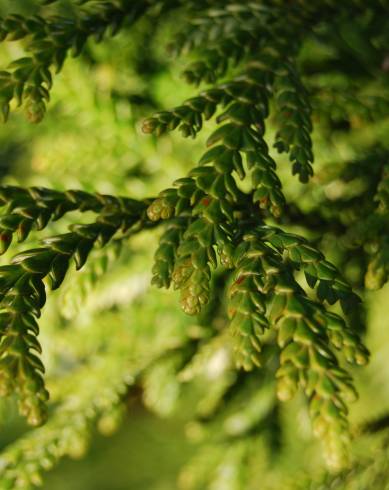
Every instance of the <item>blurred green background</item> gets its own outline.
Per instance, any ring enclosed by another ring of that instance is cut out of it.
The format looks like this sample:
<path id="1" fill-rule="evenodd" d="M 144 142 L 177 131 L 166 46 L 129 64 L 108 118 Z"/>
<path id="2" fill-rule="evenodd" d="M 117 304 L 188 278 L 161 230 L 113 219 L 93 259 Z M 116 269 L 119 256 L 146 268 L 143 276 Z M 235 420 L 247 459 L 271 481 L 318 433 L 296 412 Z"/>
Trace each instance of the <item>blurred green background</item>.
<path id="1" fill-rule="evenodd" d="M 179 135 L 169 135 L 159 139 L 141 134 L 140 121 L 154 111 L 177 105 L 194 92 L 178 77 L 183 61 L 173 61 L 166 54 L 166 45 L 176 22 L 174 18 L 162 26 L 147 18 L 129 32 L 124 31 L 100 44 L 90 42 L 80 58 L 68 60 L 55 82 L 47 115 L 39 126 L 29 125 L 21 114 L 13 114 L 7 124 L 0 127 L 0 175 L 3 183 L 53 187 L 61 190 L 75 188 L 140 198 L 154 195 L 187 172 L 198 159 L 207 133 L 194 140 L 181 140 Z M 53 294 L 41 322 L 43 348 L 54 404 L 61 396 L 56 394 L 57 379 L 66 379 L 59 385 L 71 393 L 72 382 L 67 383 L 66 375 L 104 349 L 110 335 L 123 335 L 123 324 L 131 333 L 124 340 L 124 348 L 138 337 L 152 350 L 181 341 L 188 329 L 197 327 L 196 321 L 181 314 L 175 292 L 160 292 L 149 286 L 151 264 L 158 233 L 148 232 L 124 248 L 119 261 L 113 262 L 96 287 L 88 285 L 88 270 L 68 280 L 62 291 Z M 118 432 L 109 420 L 100 424 L 101 432 L 114 433 L 107 438 L 94 429 L 91 441 L 74 441 L 74 461 L 67 458 L 46 475 L 42 489 L 50 490 L 174 490 L 178 477 L 182 488 L 206 488 L 200 483 L 195 487 L 180 471 L 196 453 L 196 427 L 188 424 L 192 414 L 191 403 L 195 396 L 176 386 L 167 373 L 149 400 L 142 400 L 142 393 L 130 390 Z M 317 180 L 305 187 L 289 175 L 290 168 L 284 157 L 277 157 L 286 194 L 292 200 L 297 199 L 307 211 L 342 191 L 341 182 L 325 180 L 333 165 L 353 159 L 366 146 L 373 144 L 389 127 L 387 119 L 375 128 L 356 119 L 353 131 L 333 130 L 330 139 L 326 128 L 315 133 Z M 354 371 L 361 400 L 352 406 L 351 420 L 356 423 L 383 414 L 389 407 L 389 318 L 386 312 L 389 295 L 389 286 L 365 296 L 368 312 L 367 344 L 373 355 L 368 369 Z M 260 444 L 251 488 L 281 489 L 284 475 L 317 468 L 322 466 L 318 445 L 312 441 L 306 409 L 300 398 L 283 406 L 281 415 L 285 432 L 281 443 L 285 450 L 274 462 Z M 12 400 L 1 403 L 0 447 L 4 448 L 27 430 L 16 414 Z M 1 44 L 0 62 L 3 66 L 23 52 L 18 42 Z M 32 10 L 35 2 L 8 2 L 4 0 L 0 2 L 0 13 Z M 232 479 L 225 461 L 211 490 L 231 489 L 224 482 Z M 372 450 L 377 441 L 371 437 L 355 443 L 354 449 L 357 454 Z M 338 245 L 330 235 L 326 242 L 328 255 L 336 260 L 339 255 Z M 71 221 L 67 218 L 45 230 L 45 236 L 63 231 Z M 358 268 L 349 267 L 345 272 L 358 283 Z M 305 55 L 318 55 L 312 45 Z M 11 255 L 7 253 L 0 262 L 6 265 Z M 98 391 L 100 380 L 96 378 L 92 389 Z M 357 180 L 349 188 L 359 189 Z M 78 220 L 87 220 L 87 216 L 78 216 Z"/>
<path id="2" fill-rule="evenodd" d="M 174 142 L 170 137 L 159 141 L 143 135 L 140 130 L 141 119 L 166 104 L 171 105 L 188 96 L 190 91 L 172 72 L 165 54 L 166 32 L 157 32 L 157 39 L 149 43 L 158 27 L 147 20 L 129 32 L 107 39 L 103 44 L 89 43 L 81 58 L 68 60 L 61 74 L 56 80 L 48 113 L 42 124 L 35 126 L 26 122 L 22 114 L 14 114 L 7 124 L 0 127 L 0 175 L 4 184 L 39 185 L 61 189 L 75 188 L 140 198 L 155 195 L 191 166 L 202 143 L 189 144 L 194 154 L 188 153 L 188 146 L 178 138 Z M 194 451 L 185 438 L 184 421 L 178 417 L 160 418 L 145 409 L 139 395 L 128 401 L 119 431 L 107 438 L 94 429 L 89 451 L 80 450 L 75 460 L 67 458 L 56 468 L 47 474 L 42 488 L 50 490 L 73 489 L 94 490 L 145 489 L 167 490 L 175 488 L 178 471 Z M 49 364 L 61 347 L 53 345 L 53 329 L 60 335 L 63 326 L 53 325 L 65 321 L 58 318 L 58 303 L 64 302 L 65 316 L 92 315 L 96 307 L 90 294 L 88 312 L 80 312 L 79 291 L 72 278 L 65 293 L 54 294 L 42 321 L 42 340 Z M 128 270 L 127 262 L 132 250 L 124 251 L 125 258 L 110 271 L 102 292 L 118 283 L 126 300 L 133 287 L 125 282 L 129 276 L 146 297 L 150 276 L 152 250 L 156 245 L 156 237 L 140 238 L 140 247 L 148 247 L 144 254 L 137 253 L 137 268 Z M 15 413 L 13 402 L 8 400 L 2 407 L 2 428 L 0 432 L 0 448 L 5 447 L 28 429 Z M 152 307 L 146 298 L 146 321 L 152 325 L 158 316 L 150 310 L 164 311 L 167 305 L 177 324 L 182 317 L 174 296 L 167 301 L 166 293 L 163 300 L 152 300 Z M 1 1 L 0 14 L 35 12 L 36 2 L 23 1 L 13 2 Z M 0 61 L 3 66 L 23 52 L 22 47 L 15 42 L 1 44 Z M 46 234 L 64 231 L 69 222 L 54 226 Z M 64 13 L 68 14 L 72 2 L 64 3 Z M 3 265 L 10 259 L 8 255 L 0 259 Z M 112 293 L 116 296 L 118 289 L 114 288 Z"/>

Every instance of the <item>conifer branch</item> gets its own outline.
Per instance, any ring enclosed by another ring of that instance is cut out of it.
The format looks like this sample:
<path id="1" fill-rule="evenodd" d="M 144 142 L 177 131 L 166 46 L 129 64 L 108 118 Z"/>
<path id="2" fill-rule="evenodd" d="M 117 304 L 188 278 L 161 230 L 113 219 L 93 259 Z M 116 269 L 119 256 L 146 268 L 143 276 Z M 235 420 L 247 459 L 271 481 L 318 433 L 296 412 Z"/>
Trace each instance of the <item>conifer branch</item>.
<path id="1" fill-rule="evenodd" d="M 212 117 L 217 126 L 208 137 L 204 154 L 192 169 L 153 199 L 138 200 L 76 191 L 59 192 L 43 188 L 0 187 L 0 253 L 5 252 L 15 236 L 23 242 L 33 228 L 40 230 L 70 211 L 97 213 L 96 222 L 70 226 L 70 232 L 44 239 L 41 246 L 16 255 L 10 265 L 0 266 L 0 394 L 16 393 L 20 411 L 33 426 L 45 421 L 48 392 L 44 385 L 37 321 L 46 300 L 46 288 L 59 289 L 74 259 L 77 270 L 85 264 L 93 247 L 116 243 L 156 224 L 164 226 L 154 258 L 152 282 L 155 286 L 179 289 L 181 307 L 188 315 L 200 315 L 195 325 L 189 325 L 184 342 L 163 338 L 162 347 L 142 377 L 145 404 L 161 415 L 171 414 L 178 404 L 183 383 L 206 387 L 193 406 L 193 427 L 204 449 L 180 478 L 186 488 L 226 487 L 249 488 L 248 468 L 261 438 L 272 452 L 280 451 L 281 405 L 301 390 L 306 397 L 314 434 L 323 441 L 327 463 L 335 472 L 347 466 L 349 441 L 348 406 L 357 396 L 352 377 L 342 364 L 365 365 L 370 355 L 360 336 L 360 300 L 352 288 L 360 286 L 366 268 L 366 287 L 381 287 L 389 276 L 387 151 L 372 151 L 381 135 L 369 137 L 368 159 L 344 165 L 320 165 L 316 181 L 305 187 L 310 204 L 287 202 L 286 196 L 295 195 L 286 178 L 280 179 L 279 162 L 269 147 L 269 130 L 274 131 L 274 147 L 289 157 L 293 171 L 304 184 L 312 177 L 314 156 L 321 154 L 320 141 L 338 131 L 355 138 L 354 129 L 384 120 L 388 63 L 385 0 L 366 5 L 359 0 L 313 2 L 277 0 L 240 4 L 233 0 L 94 1 L 81 0 L 75 6 L 73 19 L 52 14 L 29 17 L 12 15 L 0 20 L 0 41 L 19 40 L 26 44 L 27 55 L 12 62 L 7 71 L 0 72 L 0 106 L 6 120 L 12 103 L 22 104 L 31 122 L 41 121 L 49 98 L 55 68 L 58 72 L 71 51 L 77 57 L 92 36 L 99 42 L 110 31 L 122 29 L 150 11 L 158 22 L 171 10 L 178 9 L 177 19 L 185 19 L 169 46 L 173 55 L 193 57 L 183 74 L 188 83 L 212 85 L 170 110 L 160 111 L 143 121 L 143 131 L 158 136 L 178 128 L 184 137 L 196 137 Z M 105 359 L 104 370 L 113 362 L 113 376 L 96 369 L 111 396 L 103 408 L 81 379 L 79 388 L 85 391 L 85 402 L 76 407 L 59 406 L 47 426 L 27 435 L 6 451 L 2 478 L 9 488 L 39 484 L 39 472 L 72 451 L 69 441 L 61 442 L 66 424 L 70 421 L 70 435 L 83 446 L 90 433 L 88 425 L 104 412 L 115 411 L 126 386 L 128 345 L 113 349 Z M 308 237 L 314 231 L 323 253 L 302 236 L 289 232 L 301 226 Z M 350 284 L 341 273 L 354 258 L 359 264 Z M 319 144 L 313 152 L 312 119 L 317 122 Z M 354 471 L 357 481 L 363 481 L 371 463 Z M 98 264 L 90 263 L 90 275 L 107 260 L 98 257 Z M 132 372 L 143 370 L 142 351 Z M 339 269 L 326 259 L 335 250 Z M 173 396 L 161 396 L 161 386 L 172 389 Z M 327 244 L 329 234 L 336 234 L 340 243 Z M 232 468 L 233 477 L 226 481 L 224 468 Z M 370 95 L 369 86 L 374 83 L 379 96 Z M 322 107 L 330 99 L 340 107 Z M 344 482 L 353 476 L 342 473 L 339 478 Z M 383 472 L 373 470 L 374 483 Z M 189 341 L 191 328 L 198 333 Z M 365 179 L 359 187 L 352 182 Z"/>
<path id="2" fill-rule="evenodd" d="M 45 228 L 49 222 L 58 220 L 66 213 L 73 211 L 83 212 L 92 211 L 99 214 L 103 209 L 120 211 L 128 209 L 132 206 L 140 211 L 142 210 L 142 204 L 130 199 L 100 194 L 92 194 L 79 190 L 70 190 L 62 192 L 40 187 L 25 188 L 2 185 L 0 189 L 0 206 L 5 206 L 0 218 L 1 253 L 5 252 L 11 244 L 14 234 L 16 234 L 18 241 L 22 242 L 28 238 L 30 232 L 33 226 L 39 231 Z"/>
<path id="3" fill-rule="evenodd" d="M 36 123 L 41 121 L 46 111 L 46 103 L 49 102 L 53 71 L 59 72 L 70 50 L 75 57 L 79 55 L 88 39 L 93 36 L 97 41 L 101 41 L 109 27 L 114 34 L 120 27 L 125 18 L 129 22 L 133 22 L 146 10 L 148 3 L 142 0 L 129 3 L 125 0 L 121 2 L 104 2 L 80 7 L 76 18 L 67 18 L 56 15 L 45 17 L 40 16 L 26 17 L 19 15 L 12 15 L 0 21 L 0 39 L 11 41 L 29 37 L 28 50 L 31 55 L 14 60 L 9 66 L 7 71 L 0 71 L 0 97 L 1 109 L 5 122 L 8 117 L 11 101 L 15 100 L 18 106 L 23 105 L 26 114 L 29 121 Z"/>
<path id="4" fill-rule="evenodd" d="M 127 356 L 123 349 L 117 348 L 117 341 L 113 341 L 108 347 L 105 358 L 94 359 L 92 370 L 90 364 L 81 367 L 73 374 L 72 391 L 71 396 L 60 400 L 46 424 L 25 435 L 14 443 L 8 446 L 2 454 L 1 461 L 0 477 L 4 489 L 11 489 L 16 487 L 30 488 L 42 485 L 42 473 L 51 470 L 63 458 L 67 456 L 79 459 L 87 450 L 93 427 L 105 417 L 111 417 L 119 408 L 126 393 L 137 377 L 139 368 L 134 368 L 129 361 Z M 65 378 L 62 382 L 64 389 L 69 380 Z"/>
<path id="5" fill-rule="evenodd" d="M 17 254 L 13 259 L 11 265 L 0 267 L 0 311 L 2 328 L 0 334 L 0 364 L 1 368 L 0 391 L 4 396 L 14 392 L 18 393 L 20 411 L 32 425 L 40 425 L 45 419 L 45 402 L 49 396 L 44 387 L 42 376 L 44 369 L 42 364 L 35 352 L 40 353 L 41 349 L 37 338 L 39 331 L 37 320 L 46 301 L 46 294 L 44 280 L 48 281 L 50 289 L 54 290 L 60 287 L 70 266 L 70 260 L 73 259 L 78 270 L 84 265 L 92 248 L 97 244 L 103 246 L 120 230 L 124 233 L 141 219 L 142 204 L 131 200 L 125 209 L 117 210 L 109 207 L 100 215 L 95 223 L 84 225 L 73 225 L 70 232 L 43 240 L 43 246 Z M 143 210 L 147 205 L 143 204 Z"/>
<path id="6" fill-rule="evenodd" d="M 327 462 L 334 467 L 342 467 L 345 463 L 346 451 L 344 446 L 347 441 L 348 428 L 346 420 L 347 410 L 345 402 L 355 400 L 356 394 L 349 375 L 340 367 L 331 346 L 341 350 L 349 362 L 365 364 L 368 358 L 368 353 L 355 332 L 347 328 L 342 318 L 310 300 L 293 277 L 293 269 L 304 267 L 304 260 L 316 258 L 318 264 L 315 271 L 331 271 L 331 278 L 335 279 L 337 271 L 325 261 L 320 262 L 320 255 L 302 241 L 300 251 L 293 235 L 285 234 L 283 246 L 280 231 L 277 240 L 259 230 L 246 236 L 242 245 L 236 250 L 237 266 L 228 294 L 232 333 L 239 339 L 236 345 L 239 365 L 248 370 L 261 364 L 261 337 L 266 329 L 273 325 L 277 330 L 277 342 L 281 349 L 280 367 L 277 373 L 279 398 L 284 401 L 291 398 L 300 385 L 310 399 L 310 408 L 315 434 L 325 440 Z M 284 261 L 285 253 L 289 246 L 293 259 L 289 264 Z M 348 289 L 341 288 L 340 294 L 350 295 L 354 299 L 353 293 Z M 279 248 L 279 256 L 269 245 Z M 266 310 L 271 297 L 271 309 Z M 319 302 L 328 298 L 321 296 Z"/>

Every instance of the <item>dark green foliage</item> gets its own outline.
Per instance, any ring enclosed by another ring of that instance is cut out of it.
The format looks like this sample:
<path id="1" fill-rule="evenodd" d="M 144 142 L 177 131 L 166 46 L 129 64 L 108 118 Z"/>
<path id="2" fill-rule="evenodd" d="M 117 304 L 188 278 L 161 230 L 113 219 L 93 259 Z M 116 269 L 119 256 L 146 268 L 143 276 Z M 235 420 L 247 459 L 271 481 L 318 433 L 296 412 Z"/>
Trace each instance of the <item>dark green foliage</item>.
<path id="1" fill-rule="evenodd" d="M 125 17 L 133 21 L 144 11 L 146 5 L 142 2 L 124 2 L 90 2 L 91 5 L 79 9 L 77 17 L 73 18 L 67 18 L 56 15 L 45 17 L 39 15 L 28 18 L 18 15 L 11 15 L 2 20 L 0 27 L 0 39 L 11 41 L 28 38 L 28 51 L 31 55 L 13 61 L 7 71 L 1 71 L 0 76 L 1 105 L 4 121 L 9 117 L 10 103 L 14 98 L 18 105 L 23 105 L 28 119 L 32 122 L 38 122 L 43 118 L 52 85 L 52 79 L 53 71 L 60 72 L 69 50 L 75 56 L 79 55 L 89 37 L 94 36 L 97 41 L 101 40 L 107 29 L 111 28 L 113 33 L 118 30 Z"/>
<path id="2" fill-rule="evenodd" d="M 372 76 L 382 89 L 382 100 L 387 100 L 387 24 L 380 19 L 389 12 L 387 2 L 284 1 L 220 2 L 90 1 L 74 8 L 75 16 L 67 18 L 52 11 L 32 17 L 12 15 L 1 20 L 0 33 L 3 41 L 24 40 L 28 56 L 17 59 L 0 76 L 0 97 L 5 121 L 13 102 L 24 107 L 31 122 L 40 122 L 46 109 L 54 70 L 59 71 L 69 53 L 79 57 L 90 37 L 100 41 L 108 31 L 124 30 L 144 14 L 159 22 L 177 12 L 185 21 L 169 46 L 173 55 L 190 55 L 192 60 L 182 73 L 187 83 L 212 85 L 170 110 L 164 109 L 143 121 L 142 132 L 159 136 L 176 129 L 193 138 L 213 124 L 206 142 L 207 149 L 191 170 L 153 198 L 141 201 L 75 190 L 62 192 L 41 188 L 1 187 L 0 251 L 5 253 L 15 236 L 22 243 L 34 227 L 38 232 L 70 211 L 96 212 L 96 222 L 70 226 L 70 232 L 43 239 L 42 246 L 17 254 L 8 265 L 0 266 L 0 393 L 17 393 L 21 412 L 33 426 L 45 421 L 48 394 L 43 381 L 37 320 L 46 301 L 46 284 L 52 291 L 60 287 L 74 259 L 77 271 L 86 263 L 94 246 L 102 246 L 160 224 L 164 226 L 154 260 L 152 283 L 159 287 L 179 289 L 181 309 L 189 315 L 198 315 L 203 328 L 153 358 L 143 378 L 146 404 L 153 405 L 163 380 L 174 385 L 178 397 L 181 385 L 194 379 L 216 351 L 225 356 L 228 375 L 199 404 L 194 414 L 205 431 L 221 423 L 220 438 L 232 445 L 226 457 L 220 440 L 212 446 L 212 429 L 204 439 L 216 450 L 215 460 L 229 459 L 237 472 L 237 489 L 250 480 L 245 472 L 259 433 L 267 433 L 268 448 L 278 447 L 281 432 L 280 403 L 292 399 L 299 389 L 305 394 L 314 433 L 323 442 L 326 461 L 333 471 L 347 467 L 351 432 L 348 420 L 348 404 L 358 398 L 351 375 L 344 367 L 343 359 L 351 365 L 365 365 L 370 355 L 361 338 L 361 327 L 355 319 L 362 316 L 359 296 L 352 290 L 362 282 L 351 284 L 339 270 L 349 263 L 356 248 L 363 264 L 367 288 L 381 287 L 388 279 L 389 244 L 387 234 L 389 195 L 386 148 L 379 150 L 371 143 L 366 159 L 332 169 L 322 167 L 314 177 L 313 129 L 318 123 L 320 136 L 330 135 L 337 124 L 352 124 L 351 117 L 380 121 L 380 100 L 363 95 L 363 87 Z M 300 209 L 284 190 L 277 153 L 287 153 L 293 173 L 312 195 L 328 182 L 345 186 L 355 178 L 366 179 L 360 195 L 325 199 Z M 340 240 L 339 269 L 318 249 L 325 246 L 319 235 L 329 231 Z M 236 433 L 222 422 L 247 395 L 246 426 Z M 304 60 L 305 46 L 312 42 L 318 58 Z M 326 87 L 326 79 L 333 76 L 333 55 L 339 86 Z M 196 483 L 189 481 L 186 488 L 206 488 L 210 475 Z M 265 402 L 259 414 L 253 415 L 262 392 Z M 319 44 L 325 43 L 329 59 L 321 59 Z M 316 235 L 317 246 L 303 236 Z M 326 108 L 326 96 L 340 105 L 330 104 Z M 371 170 L 366 168 L 373 158 L 378 158 Z M 231 363 L 230 342 L 236 364 Z M 258 395 L 251 388 L 258 382 Z M 356 20 L 350 23 L 350 11 Z"/>
<path id="3" fill-rule="evenodd" d="M 0 389 L 4 396 L 15 390 L 18 394 L 20 401 L 20 410 L 32 425 L 38 425 L 44 421 L 45 417 L 44 403 L 49 395 L 44 388 L 41 374 L 44 370 L 42 363 L 31 350 L 39 353 L 41 349 L 36 337 L 40 331 L 36 321 L 46 301 L 44 278 L 48 280 L 49 287 L 53 290 L 61 286 L 70 265 L 70 259 L 74 260 L 77 269 L 81 268 L 86 261 L 91 250 L 95 245 L 104 246 L 119 230 L 124 233 L 141 220 L 145 204 L 127 199 L 120 199 L 109 196 L 94 196 L 78 191 L 70 191 L 63 193 L 41 189 L 27 190 L 5 186 L 2 190 L 2 199 L 9 204 L 10 214 L 3 216 L 9 220 L 5 233 L 7 247 L 11 240 L 14 229 L 10 228 L 9 217 L 24 218 L 17 226 L 21 240 L 26 238 L 28 231 L 21 235 L 20 228 L 27 222 L 29 227 L 35 218 L 39 230 L 43 228 L 52 215 L 57 219 L 67 211 L 75 209 L 101 211 L 95 223 L 87 225 L 72 225 L 71 232 L 45 239 L 42 247 L 25 251 L 15 256 L 11 265 L 0 267 L 1 287 L 1 378 Z"/>
<path id="4" fill-rule="evenodd" d="M 142 205 L 128 199 L 123 199 L 107 195 L 91 194 L 78 190 L 71 190 L 63 192 L 37 187 L 28 189 L 10 186 L 1 186 L 0 191 L 1 204 L 6 207 L 0 219 L 2 254 L 8 249 L 15 233 L 19 242 L 24 241 L 28 236 L 33 226 L 39 231 L 46 227 L 50 220 L 58 220 L 66 213 L 70 211 L 93 211 L 98 213 L 103 210 L 127 210 L 131 204 L 136 209 L 137 204 L 142 210 Z"/>

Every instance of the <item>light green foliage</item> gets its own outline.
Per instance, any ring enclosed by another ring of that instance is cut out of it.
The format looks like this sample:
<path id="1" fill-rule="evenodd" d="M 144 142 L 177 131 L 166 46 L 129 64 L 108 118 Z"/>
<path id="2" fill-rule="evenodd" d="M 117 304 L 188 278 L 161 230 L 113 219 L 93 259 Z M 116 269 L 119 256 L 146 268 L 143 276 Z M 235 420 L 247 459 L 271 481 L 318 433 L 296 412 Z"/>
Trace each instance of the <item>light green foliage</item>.
<path id="1" fill-rule="evenodd" d="M 15 99 L 18 105 L 24 105 L 27 117 L 32 122 L 39 122 L 43 118 L 52 83 L 52 72 L 54 68 L 59 73 L 69 51 L 72 50 L 74 56 L 79 55 L 85 43 L 90 36 L 95 36 L 97 40 L 101 39 L 107 29 L 111 28 L 114 32 L 119 28 L 124 16 L 128 14 L 134 21 L 144 9 L 142 2 L 132 2 L 128 5 L 111 2 L 88 2 L 92 5 L 87 5 L 78 9 L 77 16 L 73 19 L 56 15 L 43 17 L 37 16 L 28 18 L 18 15 L 10 15 L 4 19 L 0 28 L 2 40 L 17 40 L 29 37 L 28 49 L 32 56 L 22 57 L 11 63 L 8 70 L 1 73 L 2 112 L 5 120 L 8 116 L 11 101 Z"/>
<path id="2" fill-rule="evenodd" d="M 370 354 L 364 343 L 364 288 L 381 288 L 388 279 L 388 148 L 385 138 L 388 128 L 388 2 L 280 0 L 249 1 L 89 0 L 78 2 L 21 2 L 15 14 L 7 12 L 0 20 L 5 70 L 0 72 L 0 101 L 5 122 L 3 140 L 24 141 L 31 156 L 31 169 L 17 160 L 0 187 L 0 251 L 6 259 L 0 266 L 0 394 L 16 398 L 20 412 L 34 428 L 8 446 L 1 457 L 0 488 L 30 488 L 41 483 L 41 474 L 65 456 L 82 457 L 95 425 L 105 434 L 116 429 L 133 395 L 158 416 L 183 418 L 197 451 L 178 476 L 180 489 L 240 490 L 255 488 L 294 488 L 293 447 L 287 437 L 299 438 L 298 430 L 287 416 L 284 403 L 296 398 L 289 406 L 308 420 L 299 424 L 322 441 L 325 463 L 336 476 L 326 474 L 323 481 L 331 485 L 355 479 L 378 481 L 383 475 L 371 461 L 350 461 L 350 442 L 356 433 L 349 421 L 349 405 L 357 399 L 353 366 L 367 364 Z M 161 46 L 168 44 L 172 56 L 190 60 L 181 73 L 188 84 L 203 87 L 186 89 L 168 77 L 167 66 L 180 71 L 179 61 L 168 60 Z M 150 270 L 155 287 L 179 289 L 182 314 L 173 308 L 174 296 L 148 289 Z M 299 463 L 297 471 L 311 471 L 319 462 L 315 456 Z M 38 129 L 28 128 L 17 112 L 20 105 L 30 122 L 42 122 Z M 316 488 L 317 474 L 300 479 L 302 488 Z M 176 130 L 197 142 L 183 142 L 168 133 Z M 312 451 L 309 441 L 300 442 L 297 451 Z M 62 294 L 46 299 L 47 291 L 61 288 Z M 387 451 L 385 444 L 378 450 L 384 466 Z M 28 238 L 31 248 L 22 245 Z"/>

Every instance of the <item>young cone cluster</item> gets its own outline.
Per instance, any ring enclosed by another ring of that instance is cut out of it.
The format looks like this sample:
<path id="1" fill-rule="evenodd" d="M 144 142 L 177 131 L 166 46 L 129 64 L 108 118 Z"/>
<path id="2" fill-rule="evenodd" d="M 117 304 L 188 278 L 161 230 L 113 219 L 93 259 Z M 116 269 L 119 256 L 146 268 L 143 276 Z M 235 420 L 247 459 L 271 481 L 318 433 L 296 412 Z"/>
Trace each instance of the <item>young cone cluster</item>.
<path id="1" fill-rule="evenodd" d="M 0 186 L 0 253 L 40 231 L 74 211 L 97 214 L 95 222 L 71 225 L 68 232 L 42 239 L 41 246 L 20 252 L 0 268 L 0 395 L 16 394 L 21 412 L 33 426 L 46 420 L 48 393 L 44 383 L 37 321 L 46 302 L 46 290 L 60 288 L 73 260 L 78 271 L 100 245 L 108 247 L 161 224 L 162 229 L 152 268 L 153 285 L 179 290 L 182 311 L 198 318 L 179 340 L 157 336 L 164 348 L 151 353 L 151 367 L 140 382 L 148 407 L 157 404 L 162 381 L 173 395 L 159 412 L 166 414 L 179 398 L 181 385 L 200 378 L 198 385 L 209 388 L 193 410 L 195 436 L 204 439 L 217 469 L 196 486 L 190 468 L 182 473 L 183 488 L 248 488 L 245 470 L 261 435 L 270 449 L 280 453 L 281 405 L 303 391 L 314 433 L 322 441 L 328 467 L 337 471 L 347 466 L 350 435 L 347 405 L 358 397 L 351 376 L 343 364 L 365 365 L 370 355 L 362 340 L 360 297 L 352 290 L 362 285 L 359 276 L 350 284 L 339 270 L 352 279 L 350 263 L 354 252 L 368 288 L 381 287 L 388 279 L 389 244 L 386 234 L 389 199 L 387 163 L 388 150 L 368 147 L 366 159 L 357 159 L 346 168 L 325 162 L 314 175 L 313 163 L 318 144 L 338 128 L 359 129 L 369 117 L 378 125 L 383 105 L 364 88 L 373 79 L 384 99 L 388 68 L 387 1 L 325 0 L 320 2 L 275 0 L 228 1 L 140 0 L 86 0 L 74 6 L 74 15 L 67 18 L 53 0 L 37 15 L 11 15 L 0 19 L 0 40 L 21 42 L 27 54 L 14 60 L 0 75 L 0 104 L 5 121 L 13 107 L 22 105 L 29 120 L 38 123 L 45 114 L 55 70 L 60 71 L 68 55 L 80 56 L 90 39 L 102 40 L 109 33 L 124 32 L 143 16 L 148 27 L 164 21 L 180 25 L 169 46 L 173 55 L 191 57 L 182 77 L 191 85 L 209 84 L 171 110 L 162 107 L 143 121 L 142 132 L 159 137 L 178 128 L 183 137 L 195 137 L 213 123 L 204 152 L 190 170 L 156 195 L 139 200 L 76 190 L 62 192 L 41 187 Z M 112 377 L 121 388 L 108 387 L 110 411 L 116 407 L 125 383 L 121 374 L 123 360 Z M 62 456 L 67 452 L 57 440 L 41 430 L 42 437 Z M 289 158 L 294 185 L 288 187 L 281 167 Z M 82 405 L 82 435 L 87 434 L 87 421 L 97 418 Z M 224 468 L 234 468 L 234 486 L 227 486 Z M 104 412 L 92 395 L 88 405 L 94 414 Z M 16 445 L 15 466 L 28 464 Z M 338 262 L 338 268 L 324 256 L 321 250 L 330 250 Z M 64 431 L 63 419 L 54 419 L 53 430 Z M 351 189 L 348 183 L 362 177 L 366 180 Z M 110 76 L 101 75 L 101 86 L 110 85 Z M 114 311 L 122 299 L 118 295 L 109 306 Z M 16 482 L 13 465 L 8 484 Z M 212 441 L 213 426 L 221 436 Z M 114 116 L 119 120 L 124 112 L 119 108 Z M 112 91 L 107 100 L 122 96 Z M 350 8 L 355 19 L 350 24 Z"/>

